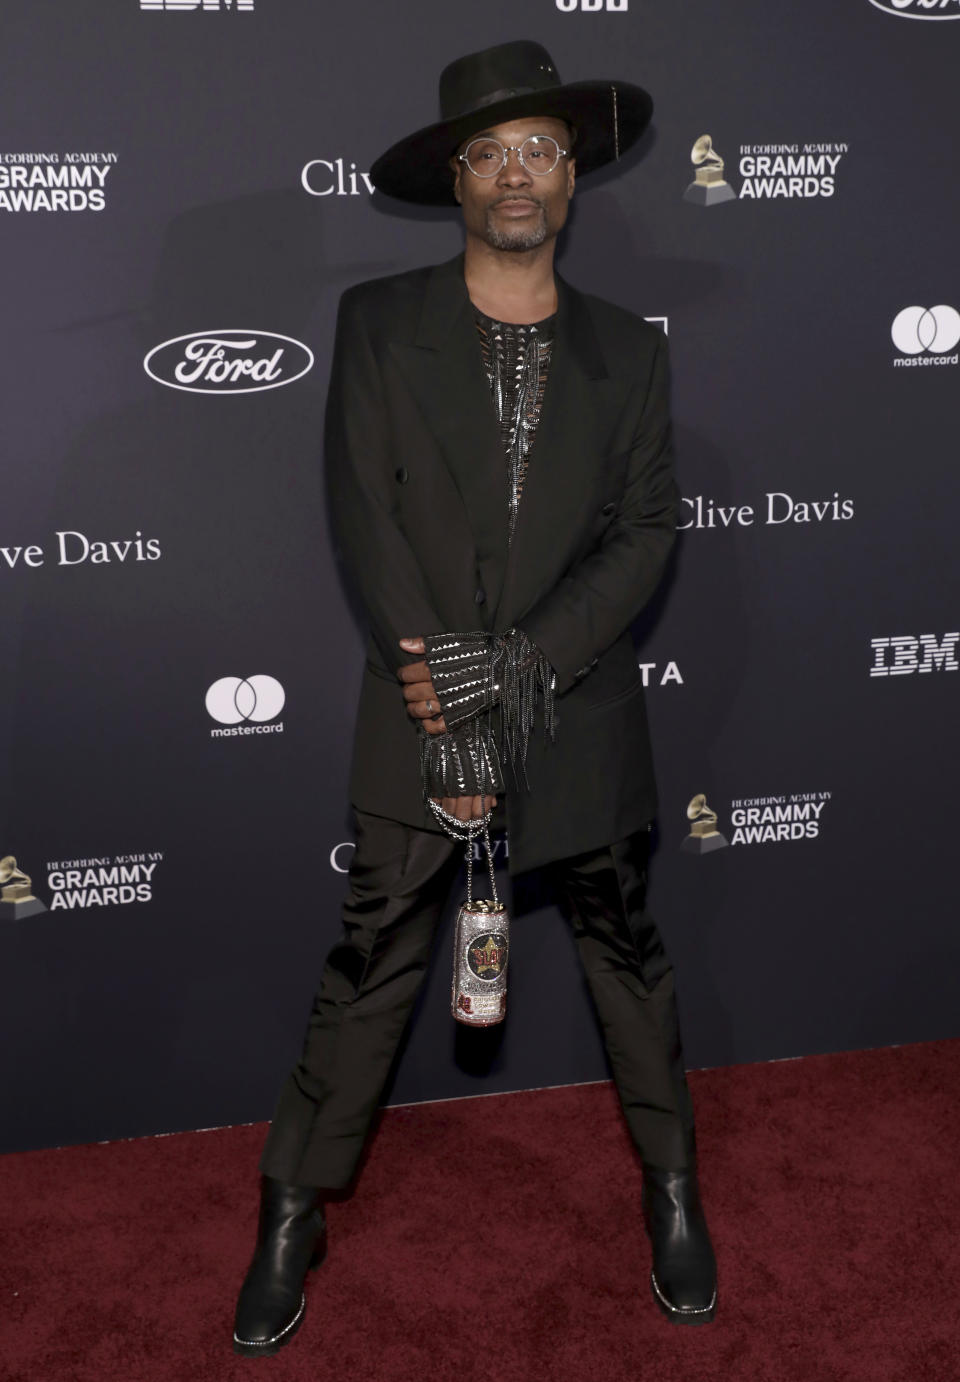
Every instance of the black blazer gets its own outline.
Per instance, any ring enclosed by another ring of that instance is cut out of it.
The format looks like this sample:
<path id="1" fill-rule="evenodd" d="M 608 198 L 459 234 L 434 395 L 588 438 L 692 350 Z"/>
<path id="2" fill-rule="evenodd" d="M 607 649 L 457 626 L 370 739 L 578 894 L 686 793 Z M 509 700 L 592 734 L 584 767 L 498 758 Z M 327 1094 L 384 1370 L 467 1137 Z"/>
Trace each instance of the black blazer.
<path id="1" fill-rule="evenodd" d="M 506 803 L 512 873 L 621 839 L 653 818 L 656 798 L 642 683 L 629 627 L 655 590 L 674 539 L 678 504 L 670 441 L 666 339 L 660 331 L 626 310 L 578 292 L 559 278 L 556 333 L 544 404 L 508 555 L 506 464 L 459 256 L 447 263 L 356 285 L 341 298 L 327 410 L 325 442 L 330 504 L 339 555 L 360 592 L 370 630 L 355 736 L 349 796 L 357 808 L 423 828 L 437 828 L 421 796 L 416 728 L 406 711 L 395 669 L 412 658 L 398 646 L 399 637 L 482 628 L 499 632 L 517 624 L 538 644 L 556 671 L 557 741 L 545 743 L 541 725 L 534 725 L 527 756 L 529 790 L 509 778 Z"/>

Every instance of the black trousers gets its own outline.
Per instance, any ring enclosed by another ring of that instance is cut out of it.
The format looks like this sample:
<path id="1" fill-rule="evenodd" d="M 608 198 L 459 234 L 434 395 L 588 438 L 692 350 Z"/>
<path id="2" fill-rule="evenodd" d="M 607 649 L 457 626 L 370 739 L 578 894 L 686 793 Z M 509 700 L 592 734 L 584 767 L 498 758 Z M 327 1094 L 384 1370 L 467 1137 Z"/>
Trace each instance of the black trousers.
<path id="1" fill-rule="evenodd" d="M 356 848 L 349 874 L 350 888 L 343 910 L 343 933 L 327 957 L 305 1036 L 302 1055 L 283 1086 L 260 1161 L 261 1172 L 291 1183 L 340 1190 L 352 1179 L 388 1072 L 426 971 L 436 931 L 463 859 L 462 847 L 446 837 L 356 811 Z M 621 842 L 547 866 L 571 904 L 575 939 L 602 1028 L 606 1048 L 628 1127 L 641 1157 L 656 1166 L 682 1170 L 695 1155 L 693 1109 L 684 1070 L 672 970 L 656 925 L 645 906 L 649 830 L 643 829 Z"/>

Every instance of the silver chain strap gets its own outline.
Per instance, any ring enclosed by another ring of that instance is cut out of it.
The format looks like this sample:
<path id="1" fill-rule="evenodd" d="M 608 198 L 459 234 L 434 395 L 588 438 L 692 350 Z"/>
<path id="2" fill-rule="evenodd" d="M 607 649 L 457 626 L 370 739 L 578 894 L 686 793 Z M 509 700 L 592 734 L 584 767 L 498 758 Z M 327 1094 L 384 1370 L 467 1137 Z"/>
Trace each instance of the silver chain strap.
<path id="1" fill-rule="evenodd" d="M 430 799 L 428 803 L 441 826 L 452 839 L 464 841 L 467 879 L 467 909 L 473 910 L 472 880 L 473 876 L 473 844 L 478 835 L 482 837 L 485 849 L 494 905 L 499 909 L 500 903 L 496 884 L 492 850 L 489 834 L 489 823 L 492 817 L 492 808 L 479 818 L 463 821 L 447 812 L 436 802 Z"/>

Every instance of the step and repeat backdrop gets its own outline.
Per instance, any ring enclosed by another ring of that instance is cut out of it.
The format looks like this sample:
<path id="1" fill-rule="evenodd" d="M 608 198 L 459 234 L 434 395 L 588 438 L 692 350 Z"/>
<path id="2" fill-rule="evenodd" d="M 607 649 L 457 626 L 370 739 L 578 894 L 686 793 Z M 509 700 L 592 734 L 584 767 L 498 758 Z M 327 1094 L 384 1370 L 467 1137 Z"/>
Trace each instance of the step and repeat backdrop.
<path id="1" fill-rule="evenodd" d="M 322 420 L 337 298 L 353 282 L 449 258 L 462 244 L 457 213 L 402 207 L 372 192 L 367 169 L 389 143 L 436 118 L 437 75 L 454 56 L 517 37 L 545 43 L 565 80 L 622 76 L 654 92 L 655 122 L 638 151 L 579 184 L 559 263 L 568 280 L 657 322 L 670 338 L 683 530 L 665 583 L 636 628 L 662 794 L 650 896 L 677 971 L 687 1065 L 700 1067 L 958 1035 L 955 847 L 950 823 L 958 747 L 960 291 L 956 242 L 960 203 L 953 145 L 960 0 L 489 0 L 482 6 L 376 0 L 96 0 L 83 6 L 6 0 L 0 167 L 3 405 L 0 907 L 3 1149 L 30 1148 L 264 1119 L 295 1056 L 326 951 L 336 936 L 352 845 L 346 779 L 363 648 L 355 601 L 337 569 L 324 506 Z M 513 882 L 516 930 L 508 1023 L 491 1034 L 460 1031 L 448 1015 L 449 925 L 387 1095 L 392 1103 L 605 1078 L 607 1070 L 565 920 L 535 876 Z"/>

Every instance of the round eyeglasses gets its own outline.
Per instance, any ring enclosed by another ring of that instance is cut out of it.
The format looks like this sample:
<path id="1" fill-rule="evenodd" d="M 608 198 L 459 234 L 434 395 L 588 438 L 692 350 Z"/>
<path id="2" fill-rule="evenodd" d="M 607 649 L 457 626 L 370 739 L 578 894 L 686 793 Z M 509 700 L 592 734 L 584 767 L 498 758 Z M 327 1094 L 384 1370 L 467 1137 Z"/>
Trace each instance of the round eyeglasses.
<path id="1" fill-rule="evenodd" d="M 537 176 L 546 176 L 555 169 L 561 156 L 565 156 L 569 151 L 561 148 L 555 139 L 546 135 L 529 136 L 520 146 L 503 146 L 498 139 L 488 136 L 483 136 L 472 141 L 458 157 L 476 177 L 487 178 L 496 176 L 506 164 L 509 152 L 517 152 L 521 165 L 530 173 Z"/>

